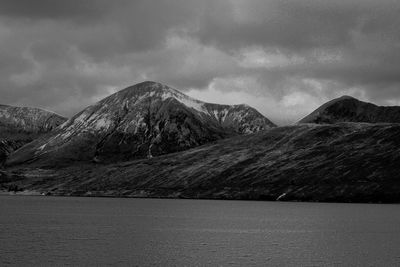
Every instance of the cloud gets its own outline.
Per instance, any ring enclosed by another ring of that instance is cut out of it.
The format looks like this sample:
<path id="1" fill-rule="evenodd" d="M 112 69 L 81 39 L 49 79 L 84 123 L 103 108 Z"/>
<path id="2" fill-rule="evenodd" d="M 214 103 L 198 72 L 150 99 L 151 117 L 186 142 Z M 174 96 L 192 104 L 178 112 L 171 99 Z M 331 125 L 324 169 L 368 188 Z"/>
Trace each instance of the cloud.
<path id="1" fill-rule="evenodd" d="M 204 1 L 188 0 L 176 0 L 158 1 L 152 0 L 118 1 L 89 0 L 76 2 L 40 0 L 36 1 L 20 0 L 0 0 L 0 94 L 2 103 L 43 107 L 70 116 L 86 106 L 117 90 L 144 80 L 153 80 L 165 83 L 211 102 L 248 102 L 267 116 L 281 124 L 294 122 L 325 101 L 346 93 L 379 104 L 393 105 L 400 102 L 400 35 L 398 31 L 400 24 L 400 3 L 395 0 L 374 1 L 370 0 L 331 1 L 263 0 L 208 0 Z"/>

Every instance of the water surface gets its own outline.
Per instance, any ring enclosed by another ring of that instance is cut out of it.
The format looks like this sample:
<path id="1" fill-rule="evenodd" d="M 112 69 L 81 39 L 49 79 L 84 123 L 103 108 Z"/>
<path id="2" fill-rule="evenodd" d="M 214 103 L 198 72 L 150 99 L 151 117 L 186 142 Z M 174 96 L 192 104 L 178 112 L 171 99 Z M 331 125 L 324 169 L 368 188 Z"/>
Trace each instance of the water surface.
<path id="1" fill-rule="evenodd" d="M 205 200 L 135 199 L 13 196 L 0 196 L 0 266 L 15 265 L 129 265 L 148 266 L 159 265 L 166 266 L 187 265 L 194 266 L 213 265 L 236 266 L 250 265 L 313 266 L 400 266 L 400 205 L 300 203 Z"/>

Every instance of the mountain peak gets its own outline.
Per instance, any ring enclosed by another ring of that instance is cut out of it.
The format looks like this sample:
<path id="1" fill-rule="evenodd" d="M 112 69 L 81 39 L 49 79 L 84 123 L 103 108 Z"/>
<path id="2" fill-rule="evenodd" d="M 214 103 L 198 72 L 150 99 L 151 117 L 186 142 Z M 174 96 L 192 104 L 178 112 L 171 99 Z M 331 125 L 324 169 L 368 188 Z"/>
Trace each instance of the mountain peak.
<path id="1" fill-rule="evenodd" d="M 169 91 L 173 89 L 170 87 L 161 83 L 153 81 L 146 81 L 139 83 L 129 87 L 124 90 L 126 90 L 148 91 Z"/>
<path id="2" fill-rule="evenodd" d="M 385 107 L 366 102 L 361 101 L 351 96 L 343 96 L 332 100 L 322 105 L 306 117 L 299 121 L 299 123 L 309 123 L 328 124 L 340 122 L 354 122 L 377 123 L 400 123 L 400 107 Z"/>
<path id="3" fill-rule="evenodd" d="M 357 100 L 355 97 L 347 95 L 342 95 L 344 96 L 341 96 L 333 100 L 339 100 L 352 99 Z"/>
<path id="4" fill-rule="evenodd" d="M 162 84 L 158 82 L 147 80 L 148 81 L 144 81 L 140 83 L 136 84 L 136 86 L 162 86 Z"/>
<path id="5" fill-rule="evenodd" d="M 253 133 L 276 126 L 251 106 L 235 105 L 222 105 L 207 103 L 190 97 L 175 89 L 157 82 L 147 81 L 126 88 L 107 97 L 83 110 L 64 123 L 49 139 L 36 141 L 17 151 L 14 158 L 15 162 L 42 158 L 46 160 L 92 160 L 96 161 L 126 159 L 149 157 L 178 151 L 204 144 L 208 142 L 235 135 Z"/>
<path id="6" fill-rule="evenodd" d="M 124 98 L 134 98 L 139 96 L 142 98 L 147 97 L 160 98 L 165 99 L 169 97 L 182 98 L 188 99 L 195 100 L 176 89 L 158 82 L 150 81 L 146 81 L 128 87 L 115 93 L 107 98 L 113 98 L 113 96 L 116 96 Z M 196 102 L 202 102 L 197 100 L 196 100 Z"/>
<path id="7" fill-rule="evenodd" d="M 351 100 L 353 101 L 357 101 L 362 102 L 354 97 L 348 95 L 344 95 L 339 97 L 338 97 L 331 100 L 327 102 L 322 105 L 317 109 L 325 109 L 325 108 L 334 104 L 338 102 Z"/>
<path id="8" fill-rule="evenodd" d="M 160 83 L 152 81 L 145 81 L 128 87 L 124 89 L 117 92 L 116 94 L 120 94 L 139 95 L 154 92 L 168 91 L 169 87 Z"/>

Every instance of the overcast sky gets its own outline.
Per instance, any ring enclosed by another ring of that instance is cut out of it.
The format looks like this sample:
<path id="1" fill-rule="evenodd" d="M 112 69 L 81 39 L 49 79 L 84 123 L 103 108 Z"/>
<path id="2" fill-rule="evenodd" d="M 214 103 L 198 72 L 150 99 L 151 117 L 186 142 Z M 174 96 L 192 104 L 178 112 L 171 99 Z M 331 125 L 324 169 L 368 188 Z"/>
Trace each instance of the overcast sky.
<path id="1" fill-rule="evenodd" d="M 400 105 L 400 0 L 327 0 L 323 1 L 311 0 L 274 1 L 260 0 L 146 0 L 140 1 L 108 0 L 78 1 L 56 0 L 0 0 L 0 102 L 4 104 L 42 107 L 69 117 L 83 108 L 118 90 L 145 80 L 152 80 L 167 84 L 201 100 L 218 103 L 236 104 L 245 103 L 251 105 L 278 124 L 285 124 L 295 122 L 329 99 L 346 94 L 382 105 Z"/>

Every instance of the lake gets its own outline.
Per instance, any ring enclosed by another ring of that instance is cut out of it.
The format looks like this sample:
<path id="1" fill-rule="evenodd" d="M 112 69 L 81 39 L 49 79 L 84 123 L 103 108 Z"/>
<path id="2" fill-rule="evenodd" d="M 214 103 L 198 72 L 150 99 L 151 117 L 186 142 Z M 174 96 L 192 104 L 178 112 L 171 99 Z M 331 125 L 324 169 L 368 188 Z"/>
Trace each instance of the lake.
<path id="1" fill-rule="evenodd" d="M 358 204 L 303 203 L 203 200 L 88 198 L 24 196 L 0 196 L 0 266 L 19 265 L 39 266 L 60 265 L 179 266 L 202 266 L 207 265 L 242 266 L 400 266 L 400 205 Z"/>

